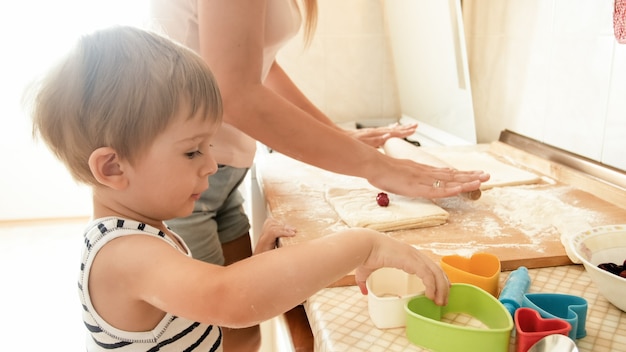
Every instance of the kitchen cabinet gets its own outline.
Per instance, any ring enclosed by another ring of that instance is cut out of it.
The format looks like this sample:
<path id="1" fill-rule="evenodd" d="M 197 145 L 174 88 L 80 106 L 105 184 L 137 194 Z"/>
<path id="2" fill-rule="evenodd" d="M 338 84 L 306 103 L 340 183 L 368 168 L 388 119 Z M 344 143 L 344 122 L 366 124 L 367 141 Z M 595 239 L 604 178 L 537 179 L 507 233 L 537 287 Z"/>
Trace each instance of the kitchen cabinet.
<path id="1" fill-rule="evenodd" d="M 426 0 L 383 0 L 383 9 L 388 38 L 394 65 L 395 75 L 402 114 L 443 130 L 470 143 L 476 143 L 476 135 L 471 88 L 464 34 L 463 17 L 459 0 L 434 1 Z"/>

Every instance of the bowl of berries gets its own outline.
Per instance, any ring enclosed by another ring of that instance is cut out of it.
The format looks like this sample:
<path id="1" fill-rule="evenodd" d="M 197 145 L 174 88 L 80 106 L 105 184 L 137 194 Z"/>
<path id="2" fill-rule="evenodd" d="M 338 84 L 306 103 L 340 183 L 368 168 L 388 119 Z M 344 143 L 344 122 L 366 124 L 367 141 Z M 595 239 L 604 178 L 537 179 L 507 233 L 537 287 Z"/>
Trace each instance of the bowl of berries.
<path id="1" fill-rule="evenodd" d="M 574 253 L 580 260 L 584 266 L 592 281 L 603 296 L 611 303 L 621 310 L 626 311 L 626 270 L 626 225 L 608 225 L 593 228 L 575 235 L 572 239 L 572 245 Z"/>

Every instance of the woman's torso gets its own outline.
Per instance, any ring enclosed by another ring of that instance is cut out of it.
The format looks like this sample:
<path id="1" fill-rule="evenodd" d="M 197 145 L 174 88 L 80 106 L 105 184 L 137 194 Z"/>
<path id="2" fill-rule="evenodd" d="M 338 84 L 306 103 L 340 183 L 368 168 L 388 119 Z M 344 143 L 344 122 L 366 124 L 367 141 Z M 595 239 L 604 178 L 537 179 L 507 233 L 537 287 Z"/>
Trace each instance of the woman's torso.
<path id="1" fill-rule="evenodd" d="M 199 53 L 200 41 L 197 11 L 197 0 L 151 0 L 152 17 L 158 29 L 171 38 Z M 301 25 L 301 17 L 296 0 L 267 0 L 266 16 L 265 20 L 263 62 L 261 81 L 264 81 L 279 50 L 290 39 L 296 35 Z M 212 150 L 217 163 L 243 168 L 249 168 L 252 164 L 256 148 L 256 141 L 230 124 L 223 123 L 212 143 L 215 147 Z"/>

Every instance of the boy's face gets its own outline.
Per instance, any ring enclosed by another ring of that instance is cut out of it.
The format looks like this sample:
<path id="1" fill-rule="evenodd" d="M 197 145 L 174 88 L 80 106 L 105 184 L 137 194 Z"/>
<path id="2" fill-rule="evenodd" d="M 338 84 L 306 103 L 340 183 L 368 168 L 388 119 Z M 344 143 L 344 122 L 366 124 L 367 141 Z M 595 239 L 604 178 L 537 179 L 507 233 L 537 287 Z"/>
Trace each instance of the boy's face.
<path id="1" fill-rule="evenodd" d="M 157 136 L 153 143 L 142 157 L 138 158 L 128 171 L 129 185 L 127 189 L 128 202 L 133 202 L 133 209 L 138 217 L 160 221 L 187 216 L 192 212 L 195 203 L 199 198 L 201 193 L 208 188 L 208 176 L 217 172 L 217 165 L 210 151 L 210 141 L 218 126 L 212 119 L 202 119 L 199 113 L 190 119 L 188 111 L 182 111 L 161 134 Z"/>

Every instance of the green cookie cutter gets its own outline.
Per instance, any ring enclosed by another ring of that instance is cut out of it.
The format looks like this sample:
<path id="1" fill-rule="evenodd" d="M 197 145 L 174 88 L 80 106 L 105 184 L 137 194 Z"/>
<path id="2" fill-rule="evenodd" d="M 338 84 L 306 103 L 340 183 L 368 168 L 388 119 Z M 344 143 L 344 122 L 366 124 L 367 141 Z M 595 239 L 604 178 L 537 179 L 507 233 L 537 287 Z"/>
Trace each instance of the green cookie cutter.
<path id="1" fill-rule="evenodd" d="M 443 352 L 447 351 L 482 352 L 486 351 L 495 352 L 508 352 L 511 334 L 514 324 L 510 314 L 502 304 L 493 296 L 486 291 L 474 285 L 459 283 L 455 283 L 451 285 L 447 306 L 439 306 L 424 295 L 417 296 L 409 301 L 404 308 L 407 314 L 406 327 L 406 335 L 411 343 L 434 351 Z M 463 313 L 481 321 L 487 328 L 464 326 L 441 321 L 444 316 L 449 313 Z"/>

